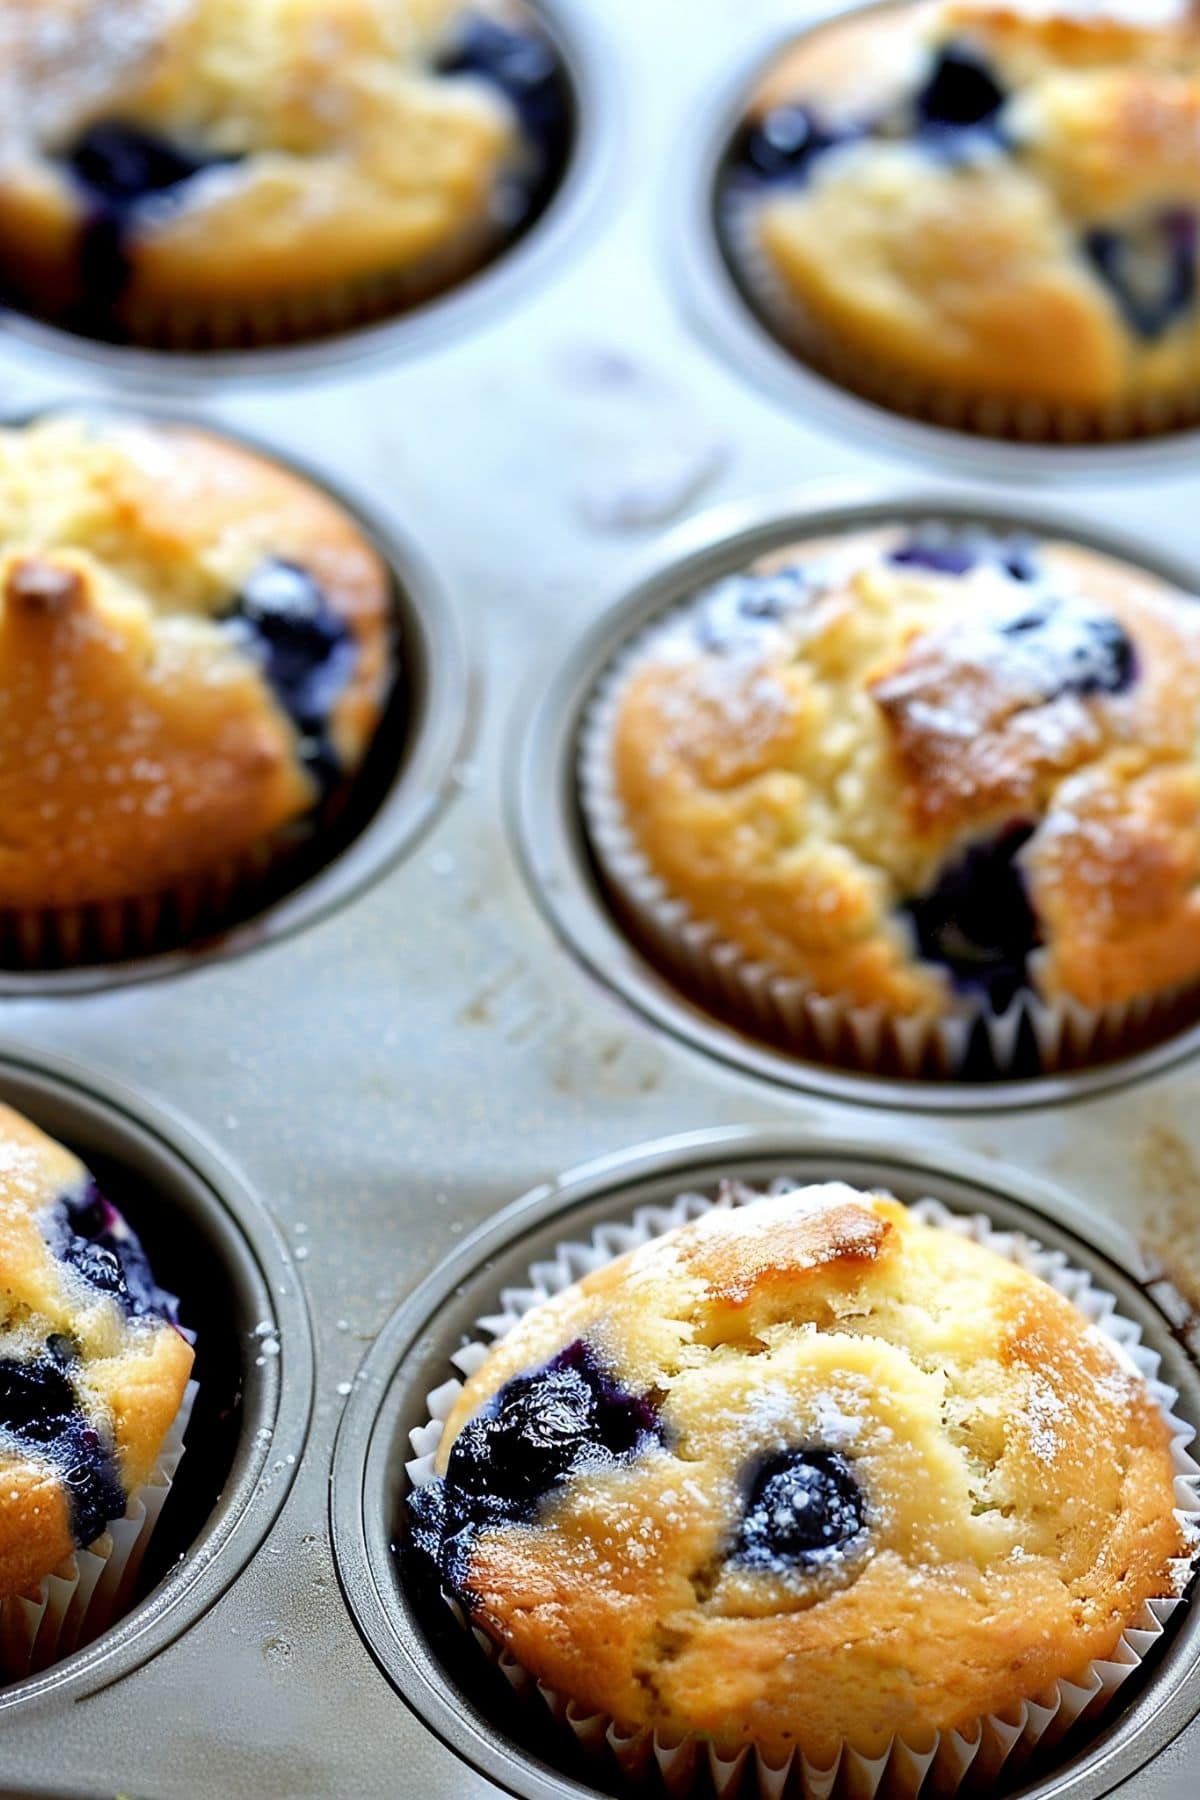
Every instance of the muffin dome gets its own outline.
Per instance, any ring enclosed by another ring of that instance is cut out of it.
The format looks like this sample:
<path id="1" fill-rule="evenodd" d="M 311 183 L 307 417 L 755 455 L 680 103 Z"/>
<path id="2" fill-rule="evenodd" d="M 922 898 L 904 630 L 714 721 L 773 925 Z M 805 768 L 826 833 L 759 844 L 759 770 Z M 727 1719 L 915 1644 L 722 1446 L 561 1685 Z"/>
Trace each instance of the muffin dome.
<path id="1" fill-rule="evenodd" d="M 757 91 L 732 158 L 729 189 L 733 252 L 751 289 L 795 347 L 838 378 L 897 408 L 1003 435 L 1056 437 L 1121 436 L 1194 419 L 1200 411 L 1200 155 L 1200 25 L 1183 0 L 1170 13 L 1112 2 L 1099 8 L 985 0 L 920 0 L 820 27 L 783 56 Z"/>
<path id="2" fill-rule="evenodd" d="M 12 303 L 89 334 L 165 347 L 235 346 L 315 335 L 427 298 L 484 262 L 537 210 L 560 172 L 569 133 L 568 103 L 556 54 L 522 6 L 502 0 L 472 8 L 452 0 L 176 0 L 1 0 L 0 19 L 0 277 Z"/>
<path id="3" fill-rule="evenodd" d="M 1186 1532 L 1176 1513 L 1169 1425 L 1132 1363 L 1064 1297 L 1039 1278 L 959 1233 L 922 1223 L 896 1201 L 828 1184 L 709 1213 L 616 1259 L 526 1313 L 470 1378 L 446 1421 L 434 1480 L 410 1497 L 412 1541 L 475 1624 L 584 1716 L 607 1715 L 624 1733 L 652 1727 L 667 1744 L 696 1733 L 725 1756 L 753 1743 L 774 1770 L 796 1749 L 825 1771 L 844 1744 L 881 1755 L 897 1737 L 915 1745 L 1068 1680 L 1110 1653 L 1149 1597 L 1177 1594 Z"/>
<path id="4" fill-rule="evenodd" d="M 612 681 L 611 723 L 598 751 L 638 865 L 676 906 L 751 963 L 828 999 L 911 1019 L 1005 1011 L 1022 992 L 1098 1009 L 1164 993 L 1200 978 L 1200 762 L 1200 613 L 1194 601 L 1147 574 L 1072 545 L 933 530 L 887 529 L 798 545 L 715 585 L 650 632 Z M 606 855 L 618 902 L 631 886 L 626 861 Z M 603 853 L 595 800 L 588 818 Z"/>
<path id="5" fill-rule="evenodd" d="M 192 428 L 63 417 L 0 433 L 0 909 L 76 908 L 181 893 L 269 857 L 359 767 L 377 723 L 390 676 L 388 575 L 380 558 L 345 513 L 306 483 L 256 455 Z"/>
<path id="6" fill-rule="evenodd" d="M 0 1248 L 4 1275 L 0 1306 L 0 1602 L 29 1593 L 76 1549 L 86 1548 L 125 1512 L 129 1499 L 145 1484 L 183 1399 L 194 1354 L 176 1326 L 176 1302 L 158 1287 L 136 1237 L 76 1158 L 7 1107 L 0 1107 Z"/>

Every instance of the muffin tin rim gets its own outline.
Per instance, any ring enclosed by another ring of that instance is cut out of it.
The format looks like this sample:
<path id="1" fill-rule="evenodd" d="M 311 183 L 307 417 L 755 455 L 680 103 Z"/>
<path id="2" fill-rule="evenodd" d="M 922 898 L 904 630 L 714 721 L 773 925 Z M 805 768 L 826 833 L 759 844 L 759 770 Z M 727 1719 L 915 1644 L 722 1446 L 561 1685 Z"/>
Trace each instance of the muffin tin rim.
<path id="1" fill-rule="evenodd" d="M 612 1197 L 614 1220 L 658 1197 L 639 1190 L 671 1180 L 677 1193 L 695 1181 L 776 1165 L 802 1176 L 808 1167 L 875 1171 L 867 1179 L 908 1178 L 937 1199 L 948 1189 L 1009 1210 L 1043 1241 L 1137 1293 L 1134 1316 L 1154 1323 L 1173 1375 L 1184 1372 L 1190 1391 L 1181 1392 L 1180 1411 L 1200 1425 L 1200 1369 L 1138 1274 L 1141 1254 L 1114 1221 L 1091 1213 L 1064 1186 L 998 1159 L 931 1139 L 912 1139 L 872 1126 L 853 1134 L 783 1126 L 740 1125 L 701 1129 L 604 1154 L 537 1185 L 479 1226 L 396 1308 L 362 1361 L 335 1440 L 330 1486 L 331 1539 L 339 1582 L 358 1631 L 379 1667 L 418 1719 L 471 1767 L 520 1800 L 599 1800 L 602 1791 L 535 1762 L 481 1716 L 465 1718 L 410 1603 L 396 1603 L 390 1520 L 368 1518 L 372 1496 L 384 1491 L 410 1396 L 422 1401 L 432 1338 L 442 1337 L 439 1377 L 450 1373 L 449 1353 L 458 1346 L 438 1317 L 475 1275 L 493 1280 L 491 1258 L 500 1252 L 521 1250 L 520 1268 L 569 1235 L 572 1216 Z M 1162 1666 L 1118 1719 L 1093 1739 L 1084 1768 L 1055 1769 L 1013 1800 L 1096 1800 L 1143 1769 L 1200 1713 L 1200 1609 L 1193 1604 L 1172 1630 L 1167 1651 L 1172 1685 L 1154 1701 Z M 420 1366 L 404 1380 L 405 1368 L 415 1360 Z M 829 1179 L 865 1179 L 834 1172 Z"/>
<path id="2" fill-rule="evenodd" d="M 723 249 L 716 220 L 718 184 L 728 149 L 754 88 L 785 48 L 847 16 L 893 11 L 913 0 L 822 0 L 815 16 L 802 26 L 775 31 L 727 77 L 723 72 L 696 101 L 696 128 L 703 149 L 666 188 L 661 205 L 668 280 L 680 311 L 708 350 L 797 420 L 811 412 L 823 433 L 839 440 L 878 442 L 887 455 L 912 454 L 928 467 L 963 469 L 995 481 L 1077 483 L 1163 477 L 1200 442 L 1200 425 L 1142 438 L 1091 444 L 1053 444 L 992 438 L 908 416 L 847 389 L 786 348 L 743 296 Z"/>
<path id="3" fill-rule="evenodd" d="M 191 1629 L 238 1579 L 272 1527 L 288 1495 L 310 1430 L 315 1389 L 315 1354 L 307 1297 L 284 1234 L 251 1186 L 211 1140 L 168 1103 L 145 1095 L 78 1059 L 29 1048 L 0 1035 L 0 1097 L 21 1112 L 38 1111 L 41 1100 L 111 1135 L 118 1146 L 114 1159 L 138 1170 L 170 1167 L 173 1181 L 185 1185 L 222 1261 L 234 1256 L 261 1321 L 269 1321 L 281 1345 L 281 1356 L 264 1358 L 262 1369 L 245 1368 L 242 1385 L 244 1411 L 230 1473 L 198 1537 L 154 1590 L 91 1644 L 44 1671 L 0 1688 L 0 1716 L 48 1700 L 79 1701 L 142 1667 Z M 269 1459 L 284 1465 L 262 1484 Z M 187 1479 L 186 1452 L 180 1480 Z"/>
<path id="4" fill-rule="evenodd" d="M 285 381 L 367 378 L 380 359 L 406 360 L 439 351 L 476 328 L 487 328 L 490 309 L 516 304 L 594 225 L 613 165 L 612 147 L 618 139 L 621 98 L 616 52 L 592 10 L 580 0 L 526 0 L 545 23 L 566 71 L 575 108 L 576 134 L 561 178 L 540 216 L 481 268 L 410 310 L 321 338 L 245 349 L 172 352 L 91 339 L 12 308 L 0 306 L 0 329 L 48 368 L 90 370 L 97 377 L 162 394 L 195 393 L 201 384 L 218 379 L 225 391 L 264 389 Z"/>
<path id="5" fill-rule="evenodd" d="M 225 439 L 305 481 L 340 507 L 381 557 L 388 571 L 392 616 L 418 663 L 415 716 L 407 719 L 402 762 L 389 776 L 378 804 L 355 835 L 295 887 L 289 887 L 261 911 L 234 923 L 215 938 L 141 957 L 43 970 L 0 969 L 0 1000 L 69 998 L 189 974 L 288 940 L 357 901 L 410 855 L 460 789 L 458 771 L 469 758 L 476 734 L 482 678 L 468 648 L 464 623 L 454 590 L 410 532 L 306 458 L 297 457 L 258 434 L 171 405 L 170 399 L 152 401 L 133 395 L 128 402 L 105 398 L 58 399 L 0 417 L 0 424 L 11 429 L 58 416 L 144 420 L 156 427 L 181 426 Z"/>
<path id="6" fill-rule="evenodd" d="M 1200 592 L 1200 572 L 1186 556 L 1154 546 L 1125 530 L 1097 527 L 1069 508 L 1025 503 L 1019 491 L 1009 494 L 951 484 L 918 486 L 858 481 L 792 489 L 709 508 L 665 535 L 608 590 L 609 597 L 586 631 L 560 638 L 555 658 L 534 675 L 511 717 L 504 810 L 515 856 L 538 910 L 556 937 L 591 978 L 654 1029 L 699 1055 L 783 1091 L 868 1107 L 960 1116 L 1022 1111 L 1085 1101 L 1160 1074 L 1200 1051 L 1200 1022 L 1129 1056 L 1063 1073 L 981 1084 L 877 1076 L 803 1060 L 750 1035 L 687 997 L 622 930 L 592 869 L 576 788 L 576 753 L 581 719 L 605 669 L 639 630 L 712 581 L 795 539 L 913 520 L 942 520 L 1063 538 L 1128 561 L 1186 590 Z"/>

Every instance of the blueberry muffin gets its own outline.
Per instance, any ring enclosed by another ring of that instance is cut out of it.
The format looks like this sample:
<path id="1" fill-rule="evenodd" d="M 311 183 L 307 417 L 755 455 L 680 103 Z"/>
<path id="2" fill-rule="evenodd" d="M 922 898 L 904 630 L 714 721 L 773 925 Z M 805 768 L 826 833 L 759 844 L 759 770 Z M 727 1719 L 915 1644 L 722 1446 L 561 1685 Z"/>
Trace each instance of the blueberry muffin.
<path id="1" fill-rule="evenodd" d="M 579 1713 L 613 1719 L 623 1735 L 652 1729 L 669 1745 L 696 1736 L 726 1757 L 751 1744 L 774 1770 L 797 1750 L 824 1771 L 845 1745 L 877 1757 L 898 1740 L 927 1750 L 935 1733 L 973 1733 L 982 1718 L 1087 1676 L 1092 1662 L 1110 1657 L 1149 1599 L 1178 1595 L 1190 1546 L 1176 1507 L 1174 1438 L 1166 1416 L 1125 1354 L 1047 1282 L 963 1234 L 921 1222 L 896 1201 L 830 1184 L 716 1209 L 617 1258 L 528 1312 L 493 1348 L 452 1407 L 437 1454 L 437 1476 L 409 1497 L 411 1552 L 487 1635 Z"/>
<path id="2" fill-rule="evenodd" d="M 96 1545 L 153 1475 L 161 1450 L 184 1399 L 194 1353 L 178 1327 L 177 1302 L 158 1286 L 138 1239 L 75 1156 L 7 1107 L 0 1107 L 0 1223 L 4 1276 L 0 1315 L 0 1648 L 6 1661 L 14 1636 L 13 1601 L 36 1594 L 45 1577 L 63 1570 L 74 1552 Z"/>
<path id="3" fill-rule="evenodd" d="M 37 0 L 0 0 L 0 282 L 11 304 L 92 336 L 164 347 L 239 346 L 317 336 L 424 300 L 458 281 L 498 252 L 543 207 L 563 168 L 571 125 L 566 80 L 551 42 L 517 0 L 263 0 Z"/>
<path id="4" fill-rule="evenodd" d="M 150 946 L 178 926 L 215 927 L 233 901 L 251 898 L 323 813 L 335 807 L 368 751 L 392 673 L 389 578 L 384 563 L 347 514 L 310 485 L 263 457 L 191 427 L 63 416 L 0 432 L 0 913 L 11 955 L 69 957 L 89 933 L 109 953 Z"/>
<path id="5" fill-rule="evenodd" d="M 599 704 L 583 757 L 583 796 L 592 836 L 620 910 L 685 972 L 695 969 L 697 930 L 709 934 L 702 960 L 729 992 L 738 966 L 805 998 L 914 1022 L 1004 1014 L 1028 997 L 1050 1008 L 1131 1009 L 1194 987 L 1200 977 L 1200 609 L 1159 579 L 1077 546 L 932 527 L 883 529 L 797 545 L 707 589 L 637 643 Z"/>
<path id="6" fill-rule="evenodd" d="M 1200 414 L 1200 154 L 1200 15 L 1186 5 L 1140 10 L 1119 0 L 1091 9 L 1014 0 L 920 0 L 843 19 L 800 40 L 775 64 L 755 94 L 727 166 L 726 214 L 733 260 L 772 324 L 811 362 L 877 401 L 960 427 L 1034 438 L 1122 437 L 1192 421 Z"/>

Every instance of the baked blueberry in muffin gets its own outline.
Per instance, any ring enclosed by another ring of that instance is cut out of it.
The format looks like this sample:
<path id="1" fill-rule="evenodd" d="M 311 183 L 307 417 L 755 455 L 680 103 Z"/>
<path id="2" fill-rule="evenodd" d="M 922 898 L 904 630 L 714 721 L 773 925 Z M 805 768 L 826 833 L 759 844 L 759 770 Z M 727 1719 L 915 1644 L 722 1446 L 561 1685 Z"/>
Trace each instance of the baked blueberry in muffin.
<path id="1" fill-rule="evenodd" d="M 390 584 L 384 562 L 348 515 L 312 486 L 262 457 L 199 430 L 123 419 L 62 417 L 0 432 L 0 815 L 0 917 L 6 918 L 16 955 L 51 960 L 149 947 L 167 934 L 228 923 L 230 905 L 249 904 L 352 783 L 372 743 L 393 675 Z"/>
<path id="2" fill-rule="evenodd" d="M 193 1359 L 192 1348 L 178 1328 L 178 1304 L 158 1286 L 138 1237 L 74 1156 L 5 1106 L 0 1109 L 0 1220 L 4 1275 L 0 1314 L 0 1609 L 18 1596 L 35 1595 L 43 1578 L 60 1569 L 74 1551 L 94 1545 L 150 1478 L 166 1436 L 181 1407 Z"/>
<path id="3" fill-rule="evenodd" d="M 585 735 L 581 790 L 591 836 L 620 912 L 690 982 L 710 966 L 725 1007 L 741 992 L 746 1010 L 777 991 L 780 1023 L 852 1016 L 932 1021 L 1005 1014 L 1014 1004 L 1113 1010 L 1183 991 L 1200 980 L 1200 773 L 1195 750 L 1200 714 L 1200 614 L 1193 599 L 1140 571 L 1073 546 L 966 530 L 893 528 L 794 546 L 715 584 L 645 635 L 608 681 Z"/>
<path id="4" fill-rule="evenodd" d="M 317 336 L 430 298 L 496 255 L 544 206 L 566 166 L 571 130 L 570 91 L 557 51 L 530 10 L 515 0 L 261 0 L 250 8 L 233 0 L 41 0 L 37 7 L 9 0 L 0 5 L 0 283 L 11 304 L 92 336 L 168 348 L 234 347 Z"/>
<path id="5" fill-rule="evenodd" d="M 1046 438 L 1123 436 L 1186 422 L 1200 412 L 1200 294 L 1197 283 L 1200 164 L 1195 148 L 1200 109 L 1200 27 L 1186 0 L 1148 16 L 1121 0 L 1090 9 L 1020 0 L 905 0 L 818 28 L 788 50 L 760 83 L 728 158 L 725 208 L 731 257 L 749 294 L 791 346 L 836 378 L 904 411 L 988 433 Z"/>
<path id="6" fill-rule="evenodd" d="M 888 1755 L 895 1739 L 927 1750 L 934 1733 L 976 1734 L 981 1720 L 1078 1680 L 1115 1649 L 1148 1600 L 1179 1595 L 1192 1545 L 1177 1507 L 1172 1429 L 1150 1389 L 1115 1341 L 1039 1276 L 960 1232 L 924 1222 L 894 1200 L 829 1184 L 717 1208 L 620 1256 L 528 1310 L 491 1349 L 448 1413 L 432 1476 L 410 1495 L 408 1549 L 482 1632 L 579 1717 L 614 1721 L 621 1741 L 648 1730 L 669 1746 L 696 1739 L 728 1758 L 751 1745 L 775 1772 L 798 1750 L 824 1772 L 847 1746 L 868 1757 Z"/>

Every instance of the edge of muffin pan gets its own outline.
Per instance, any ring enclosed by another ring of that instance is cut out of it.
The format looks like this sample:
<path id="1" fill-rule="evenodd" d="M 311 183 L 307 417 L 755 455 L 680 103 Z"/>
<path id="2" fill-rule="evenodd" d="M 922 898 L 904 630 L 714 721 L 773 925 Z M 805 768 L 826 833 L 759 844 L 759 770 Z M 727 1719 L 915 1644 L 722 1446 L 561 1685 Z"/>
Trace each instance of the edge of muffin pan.
<path id="1" fill-rule="evenodd" d="M 1071 513 L 985 495 L 849 484 L 817 495 L 804 488 L 712 508 L 667 535 L 631 573 L 588 631 L 569 639 L 548 672 L 544 667 L 514 714 L 506 806 L 515 853 L 536 903 L 557 938 L 593 978 L 657 1029 L 714 1060 L 786 1089 L 884 1109 L 963 1114 L 1020 1110 L 1080 1101 L 1161 1073 L 1200 1051 L 1200 1020 L 1128 1055 L 1070 1071 L 980 1082 L 873 1075 L 804 1059 L 718 1015 L 671 980 L 624 930 L 610 904 L 587 841 L 577 787 L 578 737 L 589 703 L 613 657 L 648 624 L 714 581 L 799 538 L 830 535 L 891 523 L 946 523 L 1065 538 L 1135 564 L 1190 592 L 1197 587 L 1197 573 L 1187 560 L 1123 532 L 1095 528 Z"/>
<path id="2" fill-rule="evenodd" d="M 390 574 L 397 645 L 397 679 L 364 766 L 354 777 L 345 815 L 298 852 L 288 882 L 264 907 L 213 936 L 140 957 L 31 970 L 0 965 L 0 998 L 48 998 L 89 993 L 179 974 L 271 944 L 312 926 L 356 899 L 399 864 L 431 826 L 458 789 L 456 771 L 470 752 L 479 679 L 471 661 L 463 624 L 450 589 L 412 538 L 341 488 L 324 471 L 254 435 L 175 409 L 86 400 L 57 402 L 3 421 L 18 426 L 61 413 L 82 416 L 146 416 L 153 424 L 193 426 L 245 448 L 305 480 L 343 509 L 384 560 Z"/>
<path id="3" fill-rule="evenodd" d="M 846 389 L 789 350 L 757 312 L 742 287 L 726 253 L 717 216 L 720 183 L 747 99 L 773 62 L 789 46 L 847 15 L 891 11 L 911 0 L 871 0 L 850 7 L 823 0 L 817 16 L 807 27 L 776 33 L 736 68 L 732 79 L 721 79 L 695 109 L 695 139 L 701 147 L 698 156 L 683 160 L 680 184 L 672 184 L 664 233 L 678 301 L 686 317 L 708 347 L 795 417 L 813 416 L 823 427 L 858 442 L 875 443 L 890 454 L 903 453 L 931 463 L 971 469 L 997 480 L 1114 480 L 1168 474 L 1200 443 L 1200 429 L 1184 428 L 1152 437 L 1094 444 L 1019 443 L 911 418 Z"/>
<path id="4" fill-rule="evenodd" d="M 158 1276 L 180 1297 L 182 1322 L 197 1331 L 197 1392 L 181 1468 L 147 1554 L 135 1607 L 92 1643 L 44 1671 L 0 1688 L 0 1713 L 47 1697 L 76 1700 L 141 1666 L 197 1622 L 248 1564 L 284 1503 L 308 1435 L 314 1390 L 314 1352 L 304 1291 L 284 1239 L 253 1193 L 211 1146 L 173 1114 L 69 1059 L 37 1055 L 0 1041 L 0 1098 L 82 1157 L 143 1239 Z M 278 1355 L 261 1351 L 268 1341 L 277 1344 Z"/>
<path id="5" fill-rule="evenodd" d="M 519 296 L 522 286 L 541 275 L 581 232 L 603 191 L 611 147 L 617 140 L 618 76 L 614 57 L 591 10 L 577 0 L 530 0 L 560 57 L 572 101 L 573 133 L 567 161 L 555 189 L 539 215 L 479 270 L 409 310 L 321 338 L 238 350 L 168 351 L 104 342 L 50 323 L 12 307 L 0 307 L 0 331 L 43 358 L 79 360 L 116 382 L 164 392 L 185 390 L 215 380 L 254 386 L 278 379 L 345 377 L 350 366 L 386 356 L 396 359 L 425 354 L 470 329 Z"/>
<path id="6" fill-rule="evenodd" d="M 422 1722 L 476 1771 L 523 1800 L 559 1800 L 625 1790 L 595 1785 L 594 1766 L 581 1761 L 564 1734 L 560 1767 L 545 1760 L 553 1729 L 537 1707 L 527 1722 L 505 1683 L 454 1621 L 439 1619 L 405 1590 L 392 1544 L 402 1513 L 409 1431 L 427 1421 L 426 1395 L 455 1372 L 451 1360 L 480 1317 L 494 1312 L 501 1289 L 525 1284 L 529 1265 L 552 1255 L 556 1244 L 690 1189 L 711 1190 L 725 1177 L 761 1186 L 778 1177 L 884 1187 L 905 1201 L 930 1196 L 958 1213 L 982 1213 L 1001 1230 L 1023 1231 L 1091 1273 L 1143 1328 L 1145 1342 L 1163 1357 L 1164 1377 L 1179 1390 L 1181 1416 L 1200 1425 L 1200 1366 L 1139 1271 L 1140 1256 L 1119 1230 L 1053 1184 L 947 1145 L 898 1144 L 882 1132 L 826 1138 L 800 1132 L 731 1125 L 666 1139 L 591 1161 L 535 1188 L 476 1231 L 393 1313 L 361 1365 L 335 1444 L 330 1503 L 335 1562 L 346 1599 L 362 1637 L 382 1671 Z M 1200 1613 L 1192 1604 L 1169 1630 L 1166 1644 L 1106 1725 L 1017 1788 L 1023 1800 L 1094 1800 L 1133 1777 L 1185 1730 L 1200 1710 Z"/>

